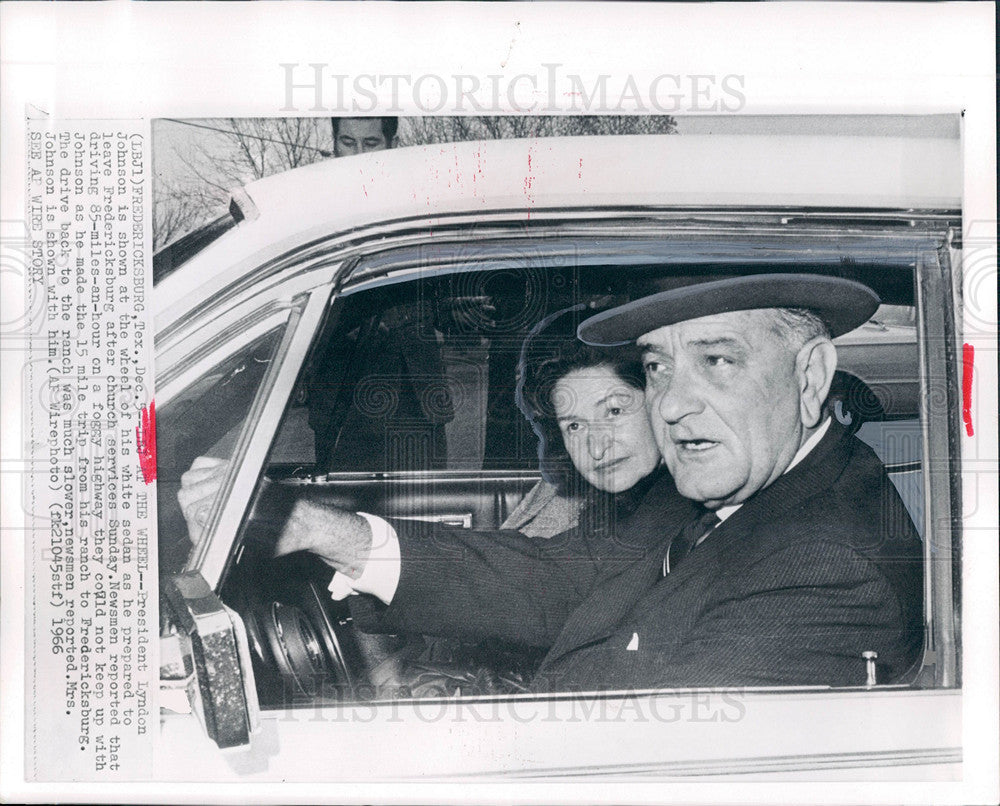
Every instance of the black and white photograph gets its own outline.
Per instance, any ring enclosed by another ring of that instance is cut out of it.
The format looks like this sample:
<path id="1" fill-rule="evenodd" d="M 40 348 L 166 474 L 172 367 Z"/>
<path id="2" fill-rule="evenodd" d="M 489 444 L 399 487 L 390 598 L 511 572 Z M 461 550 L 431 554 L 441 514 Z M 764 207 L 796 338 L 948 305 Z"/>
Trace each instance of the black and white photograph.
<path id="1" fill-rule="evenodd" d="M 206 86 L 192 86 L 189 67 L 163 85 L 162 49 L 151 54 L 153 99 L 58 104 L 17 111 L 20 149 L 20 219 L 4 184 L 5 268 L 24 285 L 3 347 L 18 359 L 19 428 L 6 448 L 5 509 L 5 583 L 20 578 L 19 760 L 21 799 L 63 794 L 85 800 L 303 802 L 988 802 L 996 786 L 996 588 L 996 364 L 995 169 L 983 148 L 996 116 L 969 102 L 989 82 L 927 83 L 929 102 L 911 99 L 917 79 L 882 64 L 838 88 L 822 80 L 847 62 L 830 49 L 808 88 L 790 77 L 782 100 L 774 55 L 759 51 L 743 68 L 716 43 L 712 68 L 683 47 L 684 61 L 651 57 L 656 30 L 713 16 L 729 37 L 758 5 L 790 15 L 782 49 L 799 53 L 796 31 L 836 43 L 810 26 L 828 4 L 618 5 L 630 22 L 649 21 L 635 60 L 618 52 L 616 69 L 581 65 L 613 9 L 601 4 L 343 4 L 232 3 L 254 43 L 287 6 L 289 24 L 238 86 L 214 84 L 228 63 L 180 47 L 192 64 L 204 57 Z M 455 10 L 455 46 L 477 20 L 508 25 L 506 35 L 480 34 L 497 53 L 468 63 L 407 44 L 409 69 L 356 43 L 324 61 L 315 31 L 299 44 L 281 38 L 322 22 L 342 45 L 366 8 L 401 43 L 400 23 Z M 921 43 L 936 36 L 917 8 L 955 12 L 954 32 L 985 16 L 967 4 L 900 4 Z M 224 25 L 216 4 L 183 4 L 191 19 Z M 555 31 L 572 9 L 580 41 L 561 44 Z M 875 8 L 838 4 L 870 22 Z"/>
<path id="2" fill-rule="evenodd" d="M 242 621 L 261 718 L 278 711 L 281 745 L 305 727 L 288 710 L 319 714 L 344 702 L 450 698 L 452 708 L 469 699 L 545 716 L 547 694 L 560 697 L 558 709 L 654 707 L 648 691 L 722 688 L 723 694 L 670 697 L 669 713 L 715 724 L 752 721 L 758 703 L 793 688 L 804 714 L 818 705 L 848 713 L 862 690 L 865 711 L 899 708 L 901 689 L 929 709 L 919 762 L 939 769 L 952 761 L 945 699 L 926 694 L 958 683 L 955 579 L 949 429 L 957 426 L 936 403 L 960 392 L 945 350 L 953 310 L 951 246 L 961 222 L 957 117 L 872 118 L 753 119 L 768 135 L 715 133 L 704 119 L 688 135 L 674 118 L 458 119 L 337 118 L 303 121 L 154 121 L 153 131 L 187 143 L 173 151 L 180 175 L 203 176 L 193 159 L 211 152 L 187 131 L 213 133 L 211 165 L 255 170 L 289 148 L 292 131 L 321 159 L 247 183 L 221 215 L 165 245 L 153 259 L 158 331 L 166 334 L 156 368 L 159 567 L 169 606 L 162 616 L 214 714 L 205 724 L 221 747 L 249 740 L 246 703 L 230 694 L 249 680 L 197 672 L 238 658 L 200 658 L 183 626 L 192 595 L 202 608 L 208 588 Z M 774 758 L 732 756 L 731 770 L 745 773 L 852 764 L 828 739 L 809 748 L 797 739 Z M 602 758 L 607 769 L 656 771 L 655 761 L 630 752 Z M 698 771 L 693 739 L 684 738 L 685 756 L 660 763 L 662 773 Z M 160 221 L 173 221 L 177 190 L 156 200 Z M 559 129 L 611 131 L 635 127 L 658 134 L 558 134 Z M 548 136 L 481 139 L 488 132 L 522 134 L 525 122 Z M 859 753 L 902 763 L 898 745 Z M 304 730 L 321 742 L 322 721 Z"/>

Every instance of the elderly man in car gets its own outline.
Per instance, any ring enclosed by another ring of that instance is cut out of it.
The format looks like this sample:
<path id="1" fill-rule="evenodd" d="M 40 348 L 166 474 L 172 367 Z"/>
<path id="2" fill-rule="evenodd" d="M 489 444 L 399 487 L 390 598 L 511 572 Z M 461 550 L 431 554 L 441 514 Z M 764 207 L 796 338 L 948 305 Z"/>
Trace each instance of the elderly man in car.
<path id="1" fill-rule="evenodd" d="M 578 336 L 587 343 L 608 345 L 636 340 L 644 351 L 648 415 L 670 475 L 652 488 L 628 522 L 609 535 L 574 532 L 541 544 L 515 532 L 477 532 L 409 522 L 393 522 L 303 501 L 295 502 L 276 542 L 277 555 L 308 549 L 337 569 L 330 587 L 335 597 L 350 596 L 356 623 L 365 630 L 409 631 L 473 639 L 494 637 L 548 650 L 533 683 L 535 689 L 587 690 L 732 685 L 863 685 L 875 660 L 880 682 L 902 679 L 918 662 L 923 643 L 921 547 L 916 532 L 879 460 L 870 449 L 828 416 L 824 404 L 838 362 L 832 338 L 866 322 L 879 304 L 873 291 L 852 281 L 813 275 L 752 275 L 686 286 L 642 298 L 583 321 Z M 188 512 L 198 503 L 200 478 L 190 477 L 183 495 Z"/>

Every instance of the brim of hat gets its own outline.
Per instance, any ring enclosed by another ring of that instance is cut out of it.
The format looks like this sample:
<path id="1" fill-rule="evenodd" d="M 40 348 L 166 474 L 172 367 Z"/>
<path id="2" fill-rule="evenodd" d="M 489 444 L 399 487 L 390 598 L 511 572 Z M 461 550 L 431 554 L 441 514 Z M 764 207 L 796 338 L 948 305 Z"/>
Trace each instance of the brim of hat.
<path id="1" fill-rule="evenodd" d="M 802 308 L 812 310 L 825 322 L 833 338 L 848 332 L 867 322 L 879 307 L 880 299 L 872 289 L 858 282 L 835 277 L 801 274 L 767 274 L 745 276 L 684 286 L 647 296 L 597 314 L 582 322 L 577 330 L 578 337 L 587 344 L 605 346 L 626 344 L 658 328 L 711 315 L 744 310 L 774 308 Z"/>

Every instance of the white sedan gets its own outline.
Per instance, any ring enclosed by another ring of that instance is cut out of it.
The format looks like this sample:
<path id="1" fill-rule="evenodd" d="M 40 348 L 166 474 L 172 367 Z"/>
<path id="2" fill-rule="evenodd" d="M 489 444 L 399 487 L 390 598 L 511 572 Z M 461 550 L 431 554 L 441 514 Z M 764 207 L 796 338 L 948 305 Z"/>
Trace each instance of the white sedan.
<path id="1" fill-rule="evenodd" d="M 358 780 L 564 776 L 929 780 L 960 776 L 961 746 L 958 592 L 959 508 L 955 349 L 960 269 L 961 180 L 958 138 L 866 136 L 649 136 L 443 144 L 328 161 L 257 181 L 234 195 L 228 215 L 166 247 L 155 259 L 160 573 L 163 609 L 161 678 L 164 691 L 160 763 L 167 776 L 187 780 Z M 885 303 L 871 322 L 838 341 L 842 377 L 833 410 L 881 455 L 925 545 L 924 661 L 910 678 L 862 686 L 539 694 L 518 692 L 518 678 L 499 686 L 470 670 L 450 669 L 404 699 L 388 697 L 379 683 L 413 636 L 366 637 L 326 591 L 329 573 L 311 563 L 271 561 L 266 541 L 268 516 L 253 507 L 263 484 L 384 515 L 435 520 L 466 528 L 496 528 L 539 477 L 535 436 L 514 403 L 514 368 L 525 333 L 549 313 L 575 303 L 624 301 L 650 285 L 759 272 L 764 269 L 846 275 L 871 285 Z M 192 541 L 176 499 L 181 474 L 203 455 L 228 461 L 228 474 L 199 534 Z"/>

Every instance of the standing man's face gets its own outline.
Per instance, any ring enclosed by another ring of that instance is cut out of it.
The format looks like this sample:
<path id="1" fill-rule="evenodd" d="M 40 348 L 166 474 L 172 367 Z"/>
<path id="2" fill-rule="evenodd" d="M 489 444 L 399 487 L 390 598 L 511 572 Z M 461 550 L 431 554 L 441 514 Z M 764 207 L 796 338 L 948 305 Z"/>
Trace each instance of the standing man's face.
<path id="1" fill-rule="evenodd" d="M 338 130 L 334 145 L 334 157 L 341 157 L 382 150 L 390 147 L 382 129 L 382 118 L 343 118 L 339 120 Z"/>
<path id="2" fill-rule="evenodd" d="M 681 494 L 712 508 L 739 503 L 774 481 L 789 466 L 803 439 L 799 374 L 794 353 L 773 328 L 773 319 L 768 311 L 752 310 L 712 315 L 657 329 L 639 338 L 647 378 L 646 403 L 657 443 Z"/>

